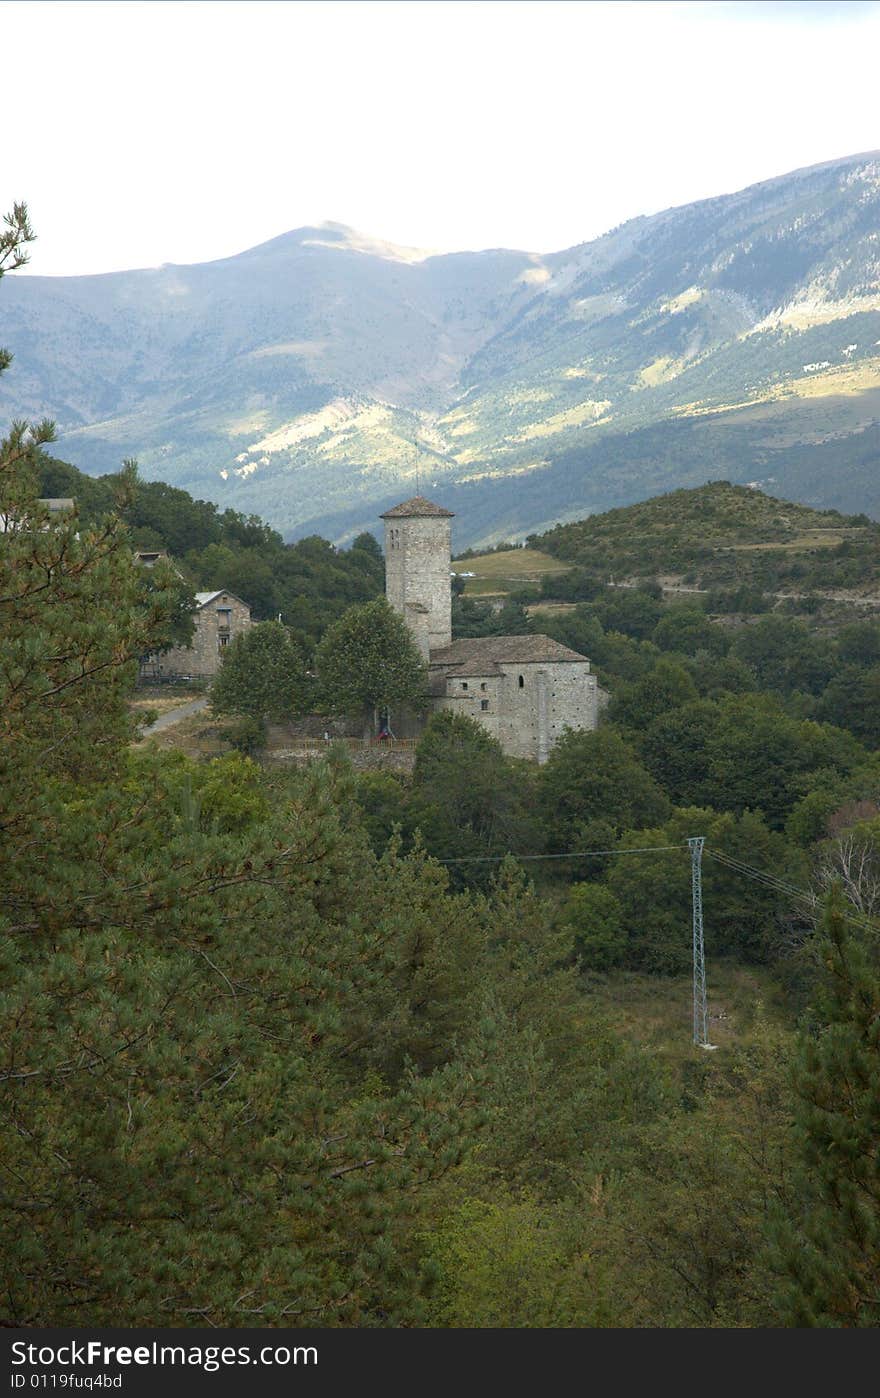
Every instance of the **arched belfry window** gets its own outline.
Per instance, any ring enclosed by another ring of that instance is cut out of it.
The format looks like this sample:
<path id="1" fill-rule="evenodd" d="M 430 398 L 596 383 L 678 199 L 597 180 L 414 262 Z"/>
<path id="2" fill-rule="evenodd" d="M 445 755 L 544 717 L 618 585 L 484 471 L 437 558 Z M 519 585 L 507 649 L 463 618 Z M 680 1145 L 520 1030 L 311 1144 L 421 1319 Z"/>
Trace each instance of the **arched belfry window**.
<path id="1" fill-rule="evenodd" d="M 524 688 L 524 677 L 521 673 L 518 678 L 518 684 L 519 688 Z"/>

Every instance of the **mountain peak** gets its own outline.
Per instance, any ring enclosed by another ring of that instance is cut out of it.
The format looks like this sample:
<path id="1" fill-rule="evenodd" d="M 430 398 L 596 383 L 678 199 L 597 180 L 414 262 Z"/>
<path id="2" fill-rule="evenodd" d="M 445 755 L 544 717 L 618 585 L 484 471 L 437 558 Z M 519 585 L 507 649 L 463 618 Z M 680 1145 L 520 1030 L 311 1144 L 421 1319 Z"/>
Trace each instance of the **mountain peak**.
<path id="1" fill-rule="evenodd" d="M 293 246 L 306 247 L 318 247 L 336 251 L 357 253 L 388 261 L 410 264 L 422 262 L 437 254 L 437 250 L 416 248 L 373 237 L 341 222 L 328 220 L 314 225 L 308 225 L 291 230 L 245 251 L 238 255 L 244 257 Z"/>
<path id="2" fill-rule="evenodd" d="M 309 231 L 319 236 L 301 239 L 302 245 L 322 246 L 344 251 L 360 253 L 385 260 L 406 263 L 421 262 L 436 254 L 436 250 L 420 249 L 379 239 L 338 222 L 328 221 Z"/>

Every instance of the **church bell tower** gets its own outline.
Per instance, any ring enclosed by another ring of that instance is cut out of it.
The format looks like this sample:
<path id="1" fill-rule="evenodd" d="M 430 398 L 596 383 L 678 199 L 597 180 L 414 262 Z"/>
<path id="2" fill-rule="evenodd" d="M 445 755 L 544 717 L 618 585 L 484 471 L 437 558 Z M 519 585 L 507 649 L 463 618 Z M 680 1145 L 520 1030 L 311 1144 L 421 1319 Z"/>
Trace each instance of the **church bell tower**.
<path id="1" fill-rule="evenodd" d="M 431 651 L 451 645 L 451 521 L 453 513 L 421 497 L 417 496 L 386 511 L 381 517 L 385 523 L 386 596 L 389 603 L 406 621 L 425 660 L 429 660 Z"/>

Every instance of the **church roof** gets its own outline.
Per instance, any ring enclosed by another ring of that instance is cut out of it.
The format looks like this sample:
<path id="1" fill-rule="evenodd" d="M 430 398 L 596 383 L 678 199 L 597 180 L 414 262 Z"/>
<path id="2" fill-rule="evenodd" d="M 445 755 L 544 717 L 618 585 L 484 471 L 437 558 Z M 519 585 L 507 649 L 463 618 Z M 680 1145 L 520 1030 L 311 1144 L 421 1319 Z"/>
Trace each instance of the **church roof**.
<path id="1" fill-rule="evenodd" d="M 476 657 L 474 659 L 446 669 L 446 678 L 462 678 L 475 677 L 486 678 L 503 676 L 503 671 L 497 663 Z"/>
<path id="2" fill-rule="evenodd" d="M 486 675 L 493 673 L 499 664 L 558 663 L 588 663 L 588 658 L 543 634 L 522 635 L 459 639 L 447 647 L 431 650 L 430 667 L 455 668 L 457 673 L 467 673 L 462 667 L 467 667 L 470 674 Z"/>
<path id="3" fill-rule="evenodd" d="M 410 517 L 454 517 L 454 513 L 420 496 L 416 496 L 395 506 L 383 513 L 380 517 L 384 519 Z"/>

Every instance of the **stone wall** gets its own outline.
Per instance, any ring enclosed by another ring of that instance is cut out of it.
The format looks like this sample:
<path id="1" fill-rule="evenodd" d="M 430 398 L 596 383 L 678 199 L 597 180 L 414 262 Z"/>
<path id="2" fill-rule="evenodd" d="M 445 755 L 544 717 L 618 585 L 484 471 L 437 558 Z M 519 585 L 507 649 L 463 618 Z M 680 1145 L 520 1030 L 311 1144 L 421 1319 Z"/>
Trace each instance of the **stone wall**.
<path id="1" fill-rule="evenodd" d="M 414 769 L 415 748 L 391 747 L 376 746 L 349 749 L 348 755 L 355 772 L 385 771 L 403 775 L 410 775 Z M 266 760 L 284 765 L 305 766 L 325 758 L 328 750 L 323 745 L 319 747 L 272 750 L 266 753 Z"/>

